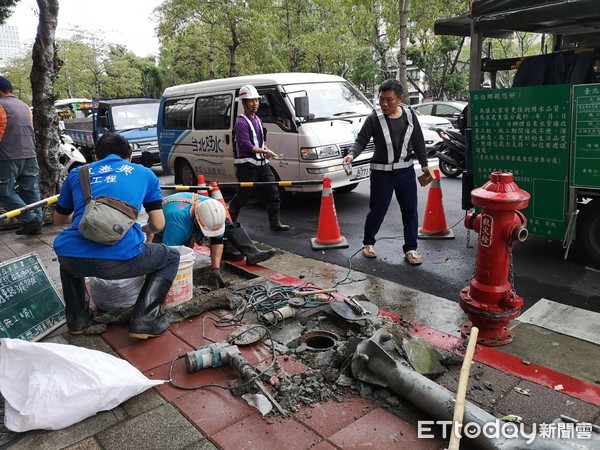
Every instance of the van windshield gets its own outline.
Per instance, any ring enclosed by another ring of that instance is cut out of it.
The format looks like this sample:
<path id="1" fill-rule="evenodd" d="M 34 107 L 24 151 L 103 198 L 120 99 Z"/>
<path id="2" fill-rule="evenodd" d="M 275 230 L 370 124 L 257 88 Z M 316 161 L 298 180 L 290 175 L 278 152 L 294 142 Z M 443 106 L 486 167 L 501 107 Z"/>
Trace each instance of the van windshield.
<path id="1" fill-rule="evenodd" d="M 372 106 L 368 101 L 357 89 L 347 82 L 339 81 L 341 82 L 328 82 L 286 85 L 282 87 L 287 92 L 293 106 L 295 97 L 308 96 L 310 113 L 309 120 L 322 120 L 344 118 L 359 115 L 368 115 L 372 110 Z"/>
<path id="2" fill-rule="evenodd" d="M 123 131 L 129 129 L 152 127 L 156 127 L 158 114 L 159 102 L 154 103 L 147 103 L 133 104 L 114 106 L 112 109 L 112 117 L 115 131 Z"/>

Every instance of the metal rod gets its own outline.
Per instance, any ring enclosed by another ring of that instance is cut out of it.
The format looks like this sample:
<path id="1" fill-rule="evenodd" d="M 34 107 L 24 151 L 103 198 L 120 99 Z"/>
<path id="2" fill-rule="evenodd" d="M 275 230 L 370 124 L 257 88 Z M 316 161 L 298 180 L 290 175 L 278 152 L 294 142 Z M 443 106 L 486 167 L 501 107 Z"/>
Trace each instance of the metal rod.
<path id="1" fill-rule="evenodd" d="M 57 195 L 38 201 L 15 210 L 9 211 L 5 213 L 0 215 L 0 221 L 16 217 L 26 212 L 36 208 L 49 205 L 57 202 L 59 195 Z"/>
<path id="2" fill-rule="evenodd" d="M 228 182 L 218 183 L 218 188 L 229 187 L 240 187 L 249 188 L 263 186 L 272 186 L 287 187 L 296 186 L 319 185 L 323 184 L 323 180 L 307 180 L 303 181 L 285 181 L 263 182 Z M 174 185 L 161 185 L 161 189 L 181 191 L 202 190 L 210 191 L 216 189 L 216 187 L 206 186 L 196 186 Z"/>

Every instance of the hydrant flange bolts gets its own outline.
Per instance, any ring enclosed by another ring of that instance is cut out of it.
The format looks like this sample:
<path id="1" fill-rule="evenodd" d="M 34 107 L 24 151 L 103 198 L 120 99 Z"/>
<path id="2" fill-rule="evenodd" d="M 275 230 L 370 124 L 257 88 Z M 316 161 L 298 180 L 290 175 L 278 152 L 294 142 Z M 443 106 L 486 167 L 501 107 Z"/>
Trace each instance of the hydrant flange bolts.
<path id="1" fill-rule="evenodd" d="M 476 271 L 468 287 L 461 290 L 459 303 L 469 319 L 461 328 L 462 336 L 468 336 L 471 326 L 477 326 L 479 330 L 478 343 L 490 346 L 504 345 L 512 341 L 514 333 L 508 329 L 509 321 L 520 315 L 523 299 L 516 294 L 509 280 L 510 262 L 513 242 L 517 241 L 522 242 L 527 238 L 526 217 L 518 211 L 528 206 L 530 195 L 515 184 L 511 173 L 493 172 L 489 181 L 482 187 L 471 191 L 472 203 L 482 209 L 480 214 L 467 214 L 464 223 L 466 228 L 475 230 L 479 235 Z"/>

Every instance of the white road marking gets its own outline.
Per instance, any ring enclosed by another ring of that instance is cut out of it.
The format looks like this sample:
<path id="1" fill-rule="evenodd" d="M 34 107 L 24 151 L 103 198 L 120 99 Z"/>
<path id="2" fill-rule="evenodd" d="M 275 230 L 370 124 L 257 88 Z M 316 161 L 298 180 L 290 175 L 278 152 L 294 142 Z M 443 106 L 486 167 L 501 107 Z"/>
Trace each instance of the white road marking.
<path id="1" fill-rule="evenodd" d="M 600 345 L 600 313 L 590 311 L 562 304 L 543 298 L 532 307 L 515 320 L 544 328 L 569 336 Z"/>

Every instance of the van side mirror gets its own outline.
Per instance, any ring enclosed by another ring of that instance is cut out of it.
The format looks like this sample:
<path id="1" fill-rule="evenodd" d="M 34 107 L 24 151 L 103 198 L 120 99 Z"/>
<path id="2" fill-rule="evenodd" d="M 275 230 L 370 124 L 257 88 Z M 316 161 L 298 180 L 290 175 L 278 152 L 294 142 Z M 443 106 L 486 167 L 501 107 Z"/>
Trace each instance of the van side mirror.
<path id="1" fill-rule="evenodd" d="M 304 96 L 300 97 L 296 97 L 294 100 L 294 104 L 296 117 L 308 118 L 310 114 L 309 109 L 309 101 L 308 96 Z"/>
<path id="2" fill-rule="evenodd" d="M 103 115 L 99 117 L 100 126 L 104 128 L 109 128 L 108 121 L 108 117 L 104 115 Z"/>

